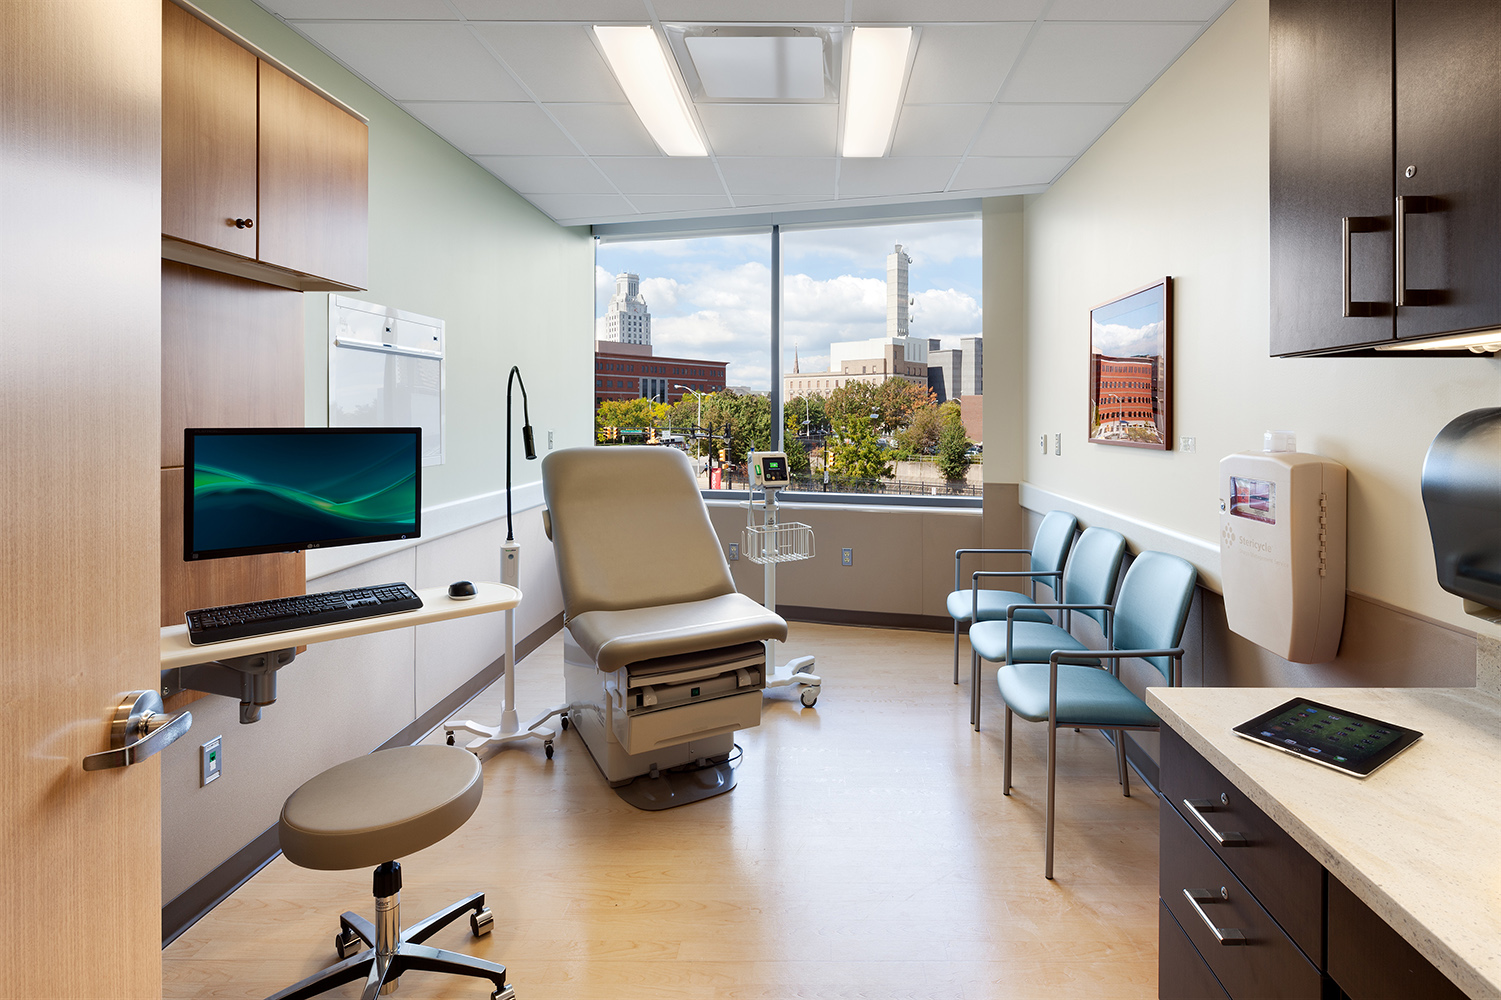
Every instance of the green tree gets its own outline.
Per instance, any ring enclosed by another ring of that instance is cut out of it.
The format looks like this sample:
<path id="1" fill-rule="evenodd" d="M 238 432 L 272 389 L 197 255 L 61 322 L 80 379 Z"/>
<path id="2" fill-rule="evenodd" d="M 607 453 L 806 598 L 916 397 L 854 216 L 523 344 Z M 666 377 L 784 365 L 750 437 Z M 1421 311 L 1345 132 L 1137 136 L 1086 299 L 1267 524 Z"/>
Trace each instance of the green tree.
<path id="1" fill-rule="evenodd" d="M 964 479 L 970 463 L 968 451 L 972 444 L 965 431 L 960 414 L 960 407 L 957 401 L 948 401 L 939 408 L 942 426 L 938 442 L 938 469 L 945 479 L 952 481 Z"/>
<path id="2" fill-rule="evenodd" d="M 944 426 L 939 407 L 930 401 L 915 410 L 908 425 L 898 431 L 896 435 L 898 443 L 903 449 L 915 455 L 931 455 L 935 453 Z"/>
<path id="3" fill-rule="evenodd" d="M 810 462 L 807 450 L 798 436 L 800 429 L 799 414 L 790 407 L 784 408 L 784 450 L 788 458 L 789 472 L 795 476 L 806 476 L 810 474 Z"/>
<path id="4" fill-rule="evenodd" d="M 877 435 L 877 421 L 867 413 L 853 412 L 836 417 L 830 438 L 828 463 L 830 471 L 837 476 L 850 479 L 883 479 L 892 475 L 893 465 L 886 458 Z"/>

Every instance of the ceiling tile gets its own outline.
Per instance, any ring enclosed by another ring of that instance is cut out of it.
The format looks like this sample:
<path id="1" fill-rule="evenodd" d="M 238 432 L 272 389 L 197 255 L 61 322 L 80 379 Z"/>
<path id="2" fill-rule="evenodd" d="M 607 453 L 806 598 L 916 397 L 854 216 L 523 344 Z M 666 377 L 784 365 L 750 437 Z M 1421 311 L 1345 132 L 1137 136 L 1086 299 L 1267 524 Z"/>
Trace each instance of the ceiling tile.
<path id="1" fill-rule="evenodd" d="M 949 191 L 976 190 L 1042 185 L 1050 183 L 1071 161 L 1071 157 L 971 157 L 966 157 Z"/>
<path id="2" fill-rule="evenodd" d="M 461 151 L 471 156 L 493 155 L 577 155 L 577 148 L 540 108 L 531 103 L 435 103 L 414 102 L 403 105 L 407 111 Z"/>
<path id="3" fill-rule="evenodd" d="M 875 159 L 862 159 L 846 158 L 841 161 L 838 184 L 839 198 L 855 198 L 942 192 L 960 161 L 958 156 L 950 157 L 894 157 Z"/>
<path id="4" fill-rule="evenodd" d="M 696 107 L 707 134 L 711 148 L 717 156 L 833 156 L 839 111 L 836 105 L 754 105 L 704 104 Z"/>
<path id="5" fill-rule="evenodd" d="M 1229 0 L 1056 0 L 1047 16 L 1049 20 L 1101 20 L 1108 21 L 1163 20 L 1203 21 L 1215 16 L 1228 5 Z"/>
<path id="6" fill-rule="evenodd" d="M 623 197 L 616 195 L 586 195 L 540 194 L 526 197 L 529 202 L 556 221 L 582 223 L 612 216 L 633 216 L 637 214 L 629 202 Z"/>
<path id="7" fill-rule="evenodd" d="M 844 0 L 720 0 L 656 0 L 653 6 L 660 21 L 680 23 L 711 22 L 761 22 L 839 24 L 844 22 Z"/>
<path id="8" fill-rule="evenodd" d="M 656 156 L 660 151 L 631 107 L 626 104 L 547 104 L 547 109 L 590 156 Z"/>
<path id="9" fill-rule="evenodd" d="M 835 189 L 835 160 L 831 158 L 766 157 L 721 158 L 717 161 L 732 195 L 750 194 L 793 195 L 807 194 L 833 198 Z"/>
<path id="10" fill-rule="evenodd" d="M 621 192 L 627 195 L 724 195 L 725 189 L 713 164 L 708 158 L 670 157 L 657 155 L 649 157 L 605 157 L 595 161 L 600 169 L 614 182 Z"/>
<path id="11" fill-rule="evenodd" d="M 301 22 L 295 27 L 349 68 L 395 100 L 434 100 L 495 101 L 526 100 L 524 93 L 497 62 L 462 25 L 425 22 L 373 22 L 353 23 Z"/>
<path id="12" fill-rule="evenodd" d="M 870 22 L 896 22 L 905 24 L 932 23 L 951 21 L 973 22 L 1023 20 L 1035 20 L 1047 5 L 1047 0 L 924 0 L 918 5 L 909 0 L 854 0 L 852 18 L 855 24 Z"/>
<path id="13" fill-rule="evenodd" d="M 582 25 L 501 24 L 478 22 L 473 25 L 479 34 L 492 47 L 541 102 L 573 102 L 625 103 L 626 98 L 590 37 L 590 28 Z"/>
<path id="14" fill-rule="evenodd" d="M 722 194 L 717 196 L 689 195 L 634 195 L 631 200 L 642 213 L 651 214 L 716 211 L 733 207 L 729 197 Z"/>
<path id="15" fill-rule="evenodd" d="M 617 194 L 616 190 L 592 163 L 583 156 L 564 157 L 552 156 L 479 156 L 474 159 L 514 190 L 528 197 L 533 194 Z"/>
<path id="16" fill-rule="evenodd" d="M 819 203 L 833 203 L 831 198 L 814 195 L 758 194 L 752 195 L 735 195 L 736 207 L 778 206 L 787 205 L 809 205 Z"/>
<path id="17" fill-rule="evenodd" d="M 965 105 L 921 105 L 904 107 L 898 121 L 892 149 L 892 156 L 957 156 L 965 153 L 991 106 L 987 104 L 969 104 Z"/>
<path id="18" fill-rule="evenodd" d="M 1201 25 L 1130 23 L 1048 22 L 1037 32 L 1002 95 L 1006 102 L 1070 102 L 1125 103 L 1133 101 L 1200 32 Z"/>
<path id="19" fill-rule="evenodd" d="M 993 100 L 1020 52 L 1032 21 L 1003 24 L 927 27 L 922 30 L 905 98 L 906 103 L 946 103 L 989 102 Z"/>
<path id="20" fill-rule="evenodd" d="M 454 0 L 455 5 L 464 17 L 474 20 L 535 21 L 571 21 L 590 24 L 617 21 L 634 21 L 645 23 L 648 18 L 648 11 L 643 0 L 570 0 L 565 4 L 552 0 Z"/>
<path id="21" fill-rule="evenodd" d="M 457 20 L 451 8 L 442 0 L 254 0 L 260 7 L 289 20 L 302 19 L 339 20 Z"/>
<path id="22" fill-rule="evenodd" d="M 970 153 L 977 156 L 1074 156 L 1082 152 L 1124 111 L 1125 105 L 1070 105 L 1044 104 L 1018 105 L 1002 104 L 996 106 L 982 128 Z"/>

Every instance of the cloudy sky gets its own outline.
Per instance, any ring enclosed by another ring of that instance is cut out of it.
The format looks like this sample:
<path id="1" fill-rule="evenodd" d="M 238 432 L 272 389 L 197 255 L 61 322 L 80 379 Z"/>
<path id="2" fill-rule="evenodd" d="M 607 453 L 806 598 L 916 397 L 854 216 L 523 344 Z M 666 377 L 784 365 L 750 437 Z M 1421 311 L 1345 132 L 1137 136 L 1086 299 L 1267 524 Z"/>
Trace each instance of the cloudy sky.
<path id="1" fill-rule="evenodd" d="M 1118 357 L 1158 355 L 1164 353 L 1163 287 L 1158 285 L 1092 311 L 1092 341 L 1091 348 L 1094 353 Z"/>
<path id="2" fill-rule="evenodd" d="M 910 257 L 911 335 L 941 338 L 954 347 L 958 338 L 981 333 L 981 222 L 977 219 L 821 230 L 783 232 L 784 307 L 783 322 L 784 372 L 792 371 L 794 345 L 802 372 L 827 370 L 830 342 L 885 336 L 886 317 L 886 257 L 899 242 Z M 641 291 L 652 317 L 652 344 L 657 355 L 730 361 L 727 384 L 769 389 L 770 235 L 751 235 L 599 244 L 596 257 L 596 323 L 600 332 L 617 273 L 628 271 L 641 275 Z"/>

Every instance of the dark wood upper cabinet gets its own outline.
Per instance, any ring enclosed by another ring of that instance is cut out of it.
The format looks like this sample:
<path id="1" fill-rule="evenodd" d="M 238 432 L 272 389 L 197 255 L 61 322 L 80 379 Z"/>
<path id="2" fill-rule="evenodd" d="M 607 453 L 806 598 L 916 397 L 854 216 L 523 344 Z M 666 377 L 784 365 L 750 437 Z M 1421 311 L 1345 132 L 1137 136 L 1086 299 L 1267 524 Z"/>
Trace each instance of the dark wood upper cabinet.
<path id="1" fill-rule="evenodd" d="M 1271 0 L 1271 354 L 1362 353 L 1396 341 L 1501 327 L 1501 2 L 1484 0 Z"/>
<path id="2" fill-rule="evenodd" d="M 363 120 L 205 19 L 167 0 L 163 4 L 163 82 L 162 257 L 170 260 L 302 291 L 363 289 L 367 283 L 368 128 Z"/>

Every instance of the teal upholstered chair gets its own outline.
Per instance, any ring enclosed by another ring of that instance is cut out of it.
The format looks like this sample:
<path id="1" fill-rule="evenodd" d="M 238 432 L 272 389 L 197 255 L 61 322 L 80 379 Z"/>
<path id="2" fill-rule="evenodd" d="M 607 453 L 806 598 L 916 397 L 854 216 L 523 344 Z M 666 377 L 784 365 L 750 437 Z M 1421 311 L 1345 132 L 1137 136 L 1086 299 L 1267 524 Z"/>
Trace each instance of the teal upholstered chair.
<path id="1" fill-rule="evenodd" d="M 1051 588 L 1055 600 L 1060 599 L 1058 584 L 1077 529 L 1077 520 L 1073 515 L 1053 510 L 1045 516 L 1037 532 L 1031 549 L 968 548 L 956 550 L 954 590 L 947 597 L 947 611 L 954 623 L 954 684 L 959 682 L 959 638 L 961 624 L 1003 619 L 1012 605 L 1037 603 L 1036 584 L 1041 581 Z M 963 588 L 961 573 L 961 559 L 968 554 L 1006 554 L 1029 555 L 1030 561 L 1028 570 L 985 572 L 983 576 L 1030 577 L 1030 594 L 1017 591 L 980 589 L 973 579 L 971 588 Z M 1019 614 L 1018 620 L 1047 623 L 1051 621 L 1046 611 L 1030 609 Z"/>
<path id="2" fill-rule="evenodd" d="M 1086 646 L 1070 633 L 1071 616 L 1074 609 L 1095 619 L 1108 632 L 1108 609 L 1112 604 L 1127 543 L 1119 532 L 1100 527 L 1089 527 L 1074 542 L 1062 579 L 1062 600 L 1049 604 L 1014 604 L 1003 613 L 1004 620 L 979 622 L 971 626 L 971 722 L 975 729 L 980 729 L 980 661 L 1019 662 L 1046 662 L 1052 650 L 1087 650 Z M 1044 613 L 1049 609 L 1062 611 L 1062 625 L 1052 623 L 1051 619 L 1029 620 L 1022 615 Z M 1097 665 L 1098 659 L 1077 659 L 1073 661 Z M 976 574 L 975 586 L 984 574 Z"/>
<path id="3" fill-rule="evenodd" d="M 1063 649 L 1050 652 L 1045 662 L 1015 661 L 998 669 L 997 681 L 1005 707 L 1003 794 L 1010 795 L 1012 715 L 1048 724 L 1045 877 L 1052 879 L 1055 814 L 1056 733 L 1059 727 L 1093 728 L 1112 732 L 1116 750 L 1118 778 L 1126 797 L 1131 793 L 1123 739 L 1124 730 L 1158 730 L 1160 721 L 1147 705 L 1119 680 L 1120 660 L 1140 657 L 1157 669 L 1170 686 L 1181 686 L 1183 648 L 1180 644 L 1198 574 L 1185 559 L 1159 552 L 1143 552 L 1130 564 L 1113 609 L 1105 608 L 1110 649 L 1090 652 L 1095 661 L 1108 660 L 1107 666 L 1086 665 Z"/>

